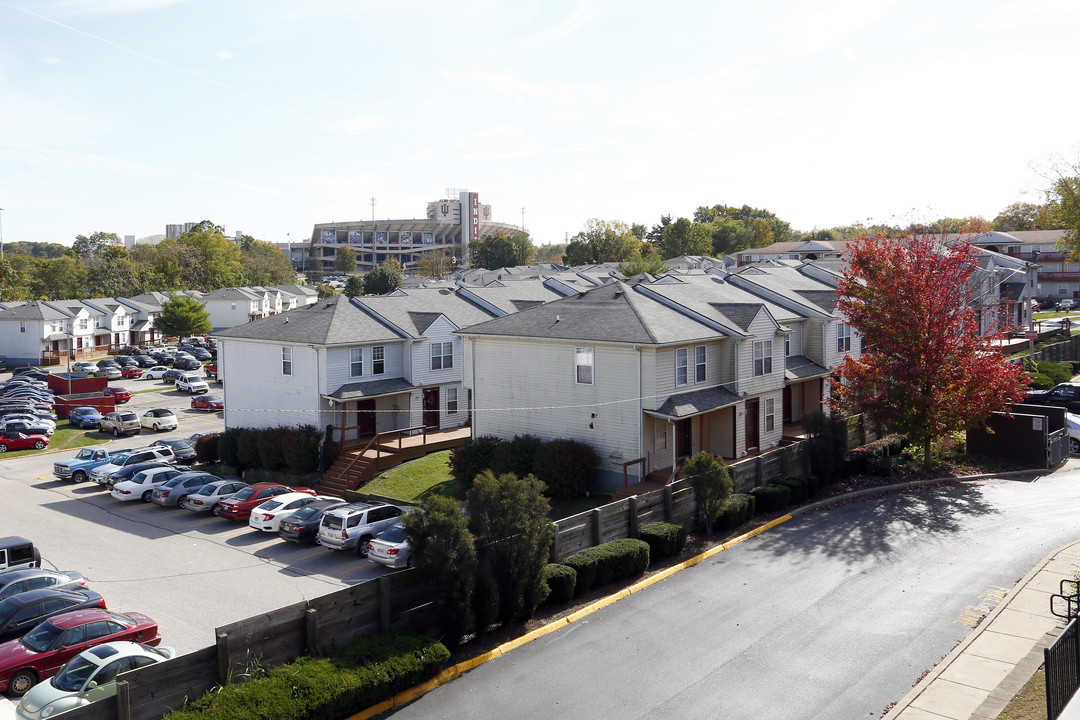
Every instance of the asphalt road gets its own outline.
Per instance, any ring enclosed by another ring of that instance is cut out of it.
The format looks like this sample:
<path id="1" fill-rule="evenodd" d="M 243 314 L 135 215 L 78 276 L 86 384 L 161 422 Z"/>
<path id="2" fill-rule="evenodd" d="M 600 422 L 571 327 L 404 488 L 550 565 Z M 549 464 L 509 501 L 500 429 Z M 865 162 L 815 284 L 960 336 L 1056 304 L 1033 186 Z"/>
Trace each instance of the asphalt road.
<path id="1" fill-rule="evenodd" d="M 995 588 L 1009 588 L 1046 554 L 1079 536 L 1080 472 L 1069 471 L 1043 477 L 1035 481 L 995 480 L 854 503 L 795 519 L 474 670 L 392 714 L 396 718 L 751 718 L 820 719 L 877 718 L 971 631 L 976 618 L 992 609 Z"/>

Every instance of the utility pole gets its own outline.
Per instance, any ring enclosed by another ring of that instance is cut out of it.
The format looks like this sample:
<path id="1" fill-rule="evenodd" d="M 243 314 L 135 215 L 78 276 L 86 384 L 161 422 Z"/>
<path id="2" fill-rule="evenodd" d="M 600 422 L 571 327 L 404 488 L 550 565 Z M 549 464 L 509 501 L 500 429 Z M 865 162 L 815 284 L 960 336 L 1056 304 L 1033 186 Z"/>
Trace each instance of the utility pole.
<path id="1" fill-rule="evenodd" d="M 371 199 L 372 213 L 372 221 L 376 220 L 375 219 L 375 212 L 376 198 L 371 196 L 370 201 Z"/>
<path id="2" fill-rule="evenodd" d="M 521 224 L 522 231 L 525 232 L 525 209 L 523 206 L 521 209 L 521 215 L 522 219 Z"/>
<path id="3" fill-rule="evenodd" d="M 4 260 L 3 243 L 2 220 L 2 213 L 4 209 L 0 207 L 0 260 Z"/>

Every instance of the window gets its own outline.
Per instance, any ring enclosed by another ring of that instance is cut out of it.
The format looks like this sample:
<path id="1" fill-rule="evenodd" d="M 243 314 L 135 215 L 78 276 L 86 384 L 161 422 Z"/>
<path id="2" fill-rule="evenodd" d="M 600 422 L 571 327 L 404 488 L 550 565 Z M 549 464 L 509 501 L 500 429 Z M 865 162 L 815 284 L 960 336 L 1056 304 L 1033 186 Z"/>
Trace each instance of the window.
<path id="1" fill-rule="evenodd" d="M 753 350 L 754 376 L 760 376 L 772 373 L 772 340 L 765 341 L 755 341 L 753 344 Z"/>
<path id="2" fill-rule="evenodd" d="M 26 324 L 24 321 L 20 321 L 20 331 L 21 333 L 25 333 L 26 329 Z"/>
<path id="3" fill-rule="evenodd" d="M 384 373 L 384 346 L 377 346 L 372 348 L 372 372 L 376 375 Z"/>
<path id="4" fill-rule="evenodd" d="M 837 352 L 843 354 L 851 351 L 851 331 L 849 326 L 842 322 L 837 324 Z"/>
<path id="5" fill-rule="evenodd" d="M 675 365 L 676 386 L 685 386 L 687 383 L 687 348 L 680 348 L 676 350 Z"/>
<path id="6" fill-rule="evenodd" d="M 668 423 L 658 419 L 654 419 L 654 451 L 657 452 L 666 450 L 668 446 Z"/>
<path id="7" fill-rule="evenodd" d="M 790 336 L 785 336 L 785 357 L 791 357 L 791 343 Z"/>
<path id="8" fill-rule="evenodd" d="M 771 431 L 775 429 L 775 398 L 765 398 L 765 431 Z"/>
<path id="9" fill-rule="evenodd" d="M 695 349 L 695 383 L 704 383 L 706 380 L 706 346 L 697 346 Z"/>
<path id="10" fill-rule="evenodd" d="M 449 415 L 458 413 L 458 393 L 457 388 L 446 388 L 446 398 L 447 406 L 446 413 Z"/>
<path id="11" fill-rule="evenodd" d="M 282 359 L 282 375 L 292 376 L 292 349 L 288 347 L 283 347 L 281 351 Z"/>
<path id="12" fill-rule="evenodd" d="M 352 348 L 350 351 L 350 377 L 359 377 L 363 375 L 363 359 L 362 348 Z"/>
<path id="13" fill-rule="evenodd" d="M 439 343 L 437 342 L 431 345 L 431 370 L 448 369 L 453 368 L 453 346 L 452 342 Z"/>
<path id="14" fill-rule="evenodd" d="M 576 384 L 593 384 L 593 348 L 579 347 L 575 349 L 575 362 Z"/>

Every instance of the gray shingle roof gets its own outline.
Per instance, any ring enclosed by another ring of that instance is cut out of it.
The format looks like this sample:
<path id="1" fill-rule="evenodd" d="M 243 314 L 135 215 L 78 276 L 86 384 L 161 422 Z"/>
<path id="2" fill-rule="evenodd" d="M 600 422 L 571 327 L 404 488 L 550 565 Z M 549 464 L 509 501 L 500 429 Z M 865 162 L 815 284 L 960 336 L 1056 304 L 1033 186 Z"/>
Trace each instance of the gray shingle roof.
<path id="1" fill-rule="evenodd" d="M 670 396 L 665 401 L 657 410 L 649 413 L 676 419 L 686 418 L 716 410 L 733 404 L 739 401 L 740 397 L 734 393 L 722 387 L 715 387 L 692 391 Z"/>
<path id="2" fill-rule="evenodd" d="M 802 355 L 788 356 L 785 362 L 785 379 L 791 381 L 825 376 L 830 374 L 829 370 L 810 359 Z"/>
<path id="3" fill-rule="evenodd" d="M 421 338 L 437 317 L 443 315 L 458 328 L 475 324 L 490 319 L 493 315 L 461 297 L 453 289 L 441 288 L 416 288 L 384 296 L 359 296 L 356 300 L 393 325 L 416 338 Z"/>
<path id="4" fill-rule="evenodd" d="M 344 384 L 329 396 L 339 400 L 345 401 L 363 398 L 370 398 L 412 390 L 415 386 L 402 378 L 387 379 Z"/>
<path id="5" fill-rule="evenodd" d="M 385 340 L 400 340 L 399 336 L 352 303 L 344 296 L 335 296 L 310 305 L 305 305 L 280 314 L 260 319 L 215 333 L 215 337 L 262 340 L 286 343 L 301 343 L 321 345 L 335 345 Z"/>
<path id="6" fill-rule="evenodd" d="M 50 320 L 67 319 L 69 315 L 43 302 L 33 301 L 0 311 L 0 320 Z"/>

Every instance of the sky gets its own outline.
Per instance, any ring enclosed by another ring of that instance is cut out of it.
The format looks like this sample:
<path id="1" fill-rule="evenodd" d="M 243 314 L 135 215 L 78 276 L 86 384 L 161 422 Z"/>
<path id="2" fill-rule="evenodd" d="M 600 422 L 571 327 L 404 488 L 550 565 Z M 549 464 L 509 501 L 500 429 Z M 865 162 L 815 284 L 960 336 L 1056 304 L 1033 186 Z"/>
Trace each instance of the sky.
<path id="1" fill-rule="evenodd" d="M 712 1 L 548 0 L 543 2 L 324 0 L 0 0 L 0 218 L 4 241 L 71 242 L 98 230 L 139 237 L 164 233 L 166 224 L 205 220 L 271 242 L 307 242 L 316 223 L 425 217 L 426 203 L 447 196 L 448 189 L 470 189 L 492 208 L 494 221 L 525 225 L 536 244 L 564 242 L 593 218 L 654 225 L 664 215 L 691 217 L 697 206 L 720 204 L 766 208 L 800 231 L 869 222 L 907 222 L 976 215 L 991 219 L 1010 202 L 1042 202 L 1046 167 L 1058 157 L 1075 164 L 1080 156 L 1080 94 L 1070 85 L 1080 41 L 1080 4 L 1072 0 L 840 0 Z"/>

